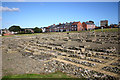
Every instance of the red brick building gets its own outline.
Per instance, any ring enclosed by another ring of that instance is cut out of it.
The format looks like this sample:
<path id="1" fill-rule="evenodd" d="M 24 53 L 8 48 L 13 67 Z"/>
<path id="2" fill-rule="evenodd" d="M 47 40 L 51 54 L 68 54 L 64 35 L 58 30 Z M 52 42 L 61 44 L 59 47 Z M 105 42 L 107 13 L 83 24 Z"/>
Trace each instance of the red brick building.
<path id="1" fill-rule="evenodd" d="M 50 27 L 49 25 L 47 28 L 46 26 L 46 31 L 44 32 L 50 32 L 49 26 Z"/>
<path id="2" fill-rule="evenodd" d="M 84 30 L 84 29 L 81 22 L 80 21 L 76 22 L 72 22 L 68 23 L 68 22 L 60 24 L 62 23 L 60 23 L 57 25 L 54 24 L 50 26 L 46 27 L 46 32 L 60 32 L 73 31 L 80 31 Z"/>
<path id="3" fill-rule="evenodd" d="M 85 30 L 90 30 L 95 29 L 95 24 L 92 22 L 86 21 L 88 22 L 84 22 L 83 21 L 82 26 L 84 29 Z"/>
<path id="4" fill-rule="evenodd" d="M 72 26 L 71 31 L 79 31 L 83 30 L 83 28 L 81 22 L 80 21 L 78 22 L 73 22 L 71 28 Z"/>

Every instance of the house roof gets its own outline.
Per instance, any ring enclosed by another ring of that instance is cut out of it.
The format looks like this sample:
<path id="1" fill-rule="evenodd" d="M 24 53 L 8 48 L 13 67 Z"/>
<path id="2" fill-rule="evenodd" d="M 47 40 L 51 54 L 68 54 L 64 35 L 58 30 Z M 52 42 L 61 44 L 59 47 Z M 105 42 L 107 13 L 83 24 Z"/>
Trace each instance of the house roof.
<path id="1" fill-rule="evenodd" d="M 85 24 L 90 25 L 96 25 L 93 23 L 89 23 L 91 22 L 87 23 L 89 22 L 85 22 Z"/>
<path id="2" fill-rule="evenodd" d="M 72 25 L 73 22 L 69 22 L 71 23 L 67 23 L 64 25 Z"/>
<path id="3" fill-rule="evenodd" d="M 44 27 L 47 29 L 49 29 L 49 27 Z"/>
<path id="4" fill-rule="evenodd" d="M 54 26 L 56 27 L 61 27 L 65 25 L 66 24 L 60 24 L 58 25 Z"/>
<path id="5" fill-rule="evenodd" d="M 73 22 L 72 25 L 76 25 L 80 22 Z"/>
<path id="6" fill-rule="evenodd" d="M 49 28 L 52 28 L 56 26 L 57 25 L 53 25 L 49 26 Z"/>

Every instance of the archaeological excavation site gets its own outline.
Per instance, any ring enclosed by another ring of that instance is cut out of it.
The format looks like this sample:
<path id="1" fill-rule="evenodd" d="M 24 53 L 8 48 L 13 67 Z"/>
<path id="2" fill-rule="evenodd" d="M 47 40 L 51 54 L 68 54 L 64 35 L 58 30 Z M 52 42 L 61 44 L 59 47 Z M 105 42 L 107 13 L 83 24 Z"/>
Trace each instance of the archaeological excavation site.
<path id="1" fill-rule="evenodd" d="M 1 45 L 2 51 L 2 76 L 12 75 L 21 74 L 46 74 L 53 73 L 59 71 L 68 75 L 74 78 L 80 78 L 106 80 L 119 80 L 120 78 L 120 53 L 119 49 L 120 37 L 119 38 L 120 33 L 116 32 L 78 32 L 74 33 L 60 32 L 62 33 L 59 32 L 55 33 L 41 33 L 37 35 L 19 36 L 16 35 L 11 37 L 2 37 L 2 47 Z"/>

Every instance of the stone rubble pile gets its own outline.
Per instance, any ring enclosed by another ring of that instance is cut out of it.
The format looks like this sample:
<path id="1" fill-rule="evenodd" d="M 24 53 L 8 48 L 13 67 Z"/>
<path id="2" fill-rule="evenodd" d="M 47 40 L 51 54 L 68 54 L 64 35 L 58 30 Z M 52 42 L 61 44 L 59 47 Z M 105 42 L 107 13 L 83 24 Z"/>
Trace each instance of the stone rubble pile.
<path id="1" fill-rule="evenodd" d="M 113 79 L 111 80 L 116 80 L 118 79 L 112 76 L 107 75 L 100 73 L 99 73 L 95 71 L 90 70 L 82 68 L 83 67 L 78 67 L 74 65 L 62 62 L 54 60 L 51 61 L 44 64 L 45 65 L 47 66 L 44 68 L 45 73 L 48 73 L 57 71 L 61 71 L 70 75 L 74 75 L 76 77 L 81 78 L 82 77 L 92 79 L 98 78 L 99 80 L 99 78 L 107 80 Z"/>
<path id="2" fill-rule="evenodd" d="M 97 64 L 88 63 L 90 62 L 76 60 L 74 59 L 64 58 L 64 60 L 65 60 L 79 64 L 80 64 L 91 67 L 95 67 L 96 65 Z"/>
<path id="3" fill-rule="evenodd" d="M 115 59 L 110 57 L 104 56 L 102 56 L 94 55 L 94 57 L 104 59 L 108 60 L 112 60 Z"/>
<path id="4" fill-rule="evenodd" d="M 112 63 L 110 64 L 116 66 L 120 67 L 120 62 L 114 62 L 116 63 Z"/>
<path id="5" fill-rule="evenodd" d="M 49 73 L 57 71 L 61 71 L 71 75 L 75 75 L 76 77 L 95 78 L 95 77 L 100 78 L 106 78 L 106 80 L 110 80 L 115 79 L 114 77 L 106 75 L 106 72 L 113 74 L 120 74 L 119 70 L 120 65 L 119 63 L 120 59 L 118 59 L 120 56 L 118 50 L 118 44 L 120 41 L 118 38 L 118 33 L 112 33 L 98 32 L 100 33 L 94 32 L 87 32 L 83 33 L 68 33 L 70 34 L 64 33 L 56 33 L 54 34 L 48 33 L 32 36 L 18 36 L 10 38 L 3 38 L 3 46 L 2 46 L 4 53 L 13 53 L 13 51 L 18 51 L 24 58 L 28 57 L 30 59 L 32 58 L 33 61 L 47 62 L 47 63 L 44 64 L 44 71 L 42 72 Z M 106 71 L 102 73 L 105 73 L 105 74 L 99 73 L 100 71 L 96 70 L 98 69 Z M 78 67 L 72 64 L 83 66 L 83 69 L 82 67 Z M 91 70 L 84 69 L 85 66 Z M 60 59 L 64 61 L 66 62 L 60 62 Z M 73 63 L 71 64 L 67 64 L 67 62 Z M 112 63 L 108 63 L 111 61 L 113 61 Z M 95 71 L 92 71 L 93 67 Z M 55 60 L 59 59 L 58 60 L 58 61 Z"/>
<path id="6" fill-rule="evenodd" d="M 91 58 L 87 58 L 87 60 L 99 63 L 105 63 L 107 62 L 103 61 L 96 59 Z"/>
<path id="7" fill-rule="evenodd" d="M 103 67 L 102 69 L 108 71 L 120 74 L 120 68 L 116 67 L 115 67 L 105 66 L 107 67 Z"/>

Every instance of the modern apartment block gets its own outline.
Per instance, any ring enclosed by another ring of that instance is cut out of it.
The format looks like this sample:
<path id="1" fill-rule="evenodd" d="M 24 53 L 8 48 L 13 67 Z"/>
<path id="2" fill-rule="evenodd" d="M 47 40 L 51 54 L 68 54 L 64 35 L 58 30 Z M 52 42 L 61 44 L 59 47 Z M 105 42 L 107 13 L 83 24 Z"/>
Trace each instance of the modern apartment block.
<path id="1" fill-rule="evenodd" d="M 103 27 L 107 27 L 108 25 L 108 20 L 101 20 L 100 22 L 100 26 Z"/>

